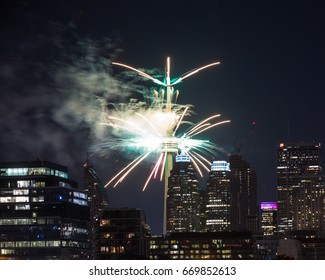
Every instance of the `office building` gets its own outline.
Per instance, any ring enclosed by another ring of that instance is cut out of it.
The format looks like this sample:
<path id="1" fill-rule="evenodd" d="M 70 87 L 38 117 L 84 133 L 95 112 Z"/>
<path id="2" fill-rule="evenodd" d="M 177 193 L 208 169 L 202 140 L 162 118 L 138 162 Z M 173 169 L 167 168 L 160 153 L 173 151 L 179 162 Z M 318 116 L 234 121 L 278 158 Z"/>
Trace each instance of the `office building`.
<path id="1" fill-rule="evenodd" d="M 135 208 L 120 208 L 116 209 L 113 208 L 104 210 L 100 219 L 100 224 L 99 229 L 100 239 L 99 244 L 100 248 L 100 252 L 97 259 L 117 259 L 122 260 L 141 259 L 145 259 L 149 257 L 148 236 L 149 232 L 149 228 L 147 224 L 144 210 Z"/>
<path id="2" fill-rule="evenodd" d="M 231 154 L 229 157 L 231 180 L 230 179 L 231 189 L 231 229 L 237 231 L 245 231 L 258 232 L 258 215 L 257 192 L 257 181 L 256 172 L 254 168 L 244 159 L 242 155 L 238 154 Z"/>
<path id="3" fill-rule="evenodd" d="M 319 236 L 324 235 L 324 203 L 323 201 L 325 193 L 324 179 L 323 175 L 312 175 L 307 178 L 302 179 L 299 183 L 297 188 L 293 190 L 292 194 L 293 214 L 292 216 L 293 220 L 293 230 L 316 230 Z"/>
<path id="4" fill-rule="evenodd" d="M 206 227 L 208 232 L 215 232 L 230 231 L 231 227 L 231 199 L 230 170 L 230 166 L 228 162 L 224 161 L 214 161 L 211 165 L 211 170 L 207 181 L 206 192 Z"/>
<path id="5" fill-rule="evenodd" d="M 172 169 L 168 180 L 167 205 L 167 232 L 199 232 L 202 230 L 200 226 L 200 203 L 199 186 L 196 172 L 192 164 L 189 156 L 181 154 L 176 156 L 175 162 Z"/>
<path id="6" fill-rule="evenodd" d="M 23 260 L 28 259 L 88 259 L 89 250 L 88 233 L 89 208 L 86 194 L 79 190 L 76 182 L 68 178 L 68 169 L 60 165 L 45 161 L 24 161 L 20 162 L 0 162 L 0 254 L 2 258 Z"/>
<path id="7" fill-rule="evenodd" d="M 84 189 L 88 197 L 88 201 L 90 210 L 89 230 L 90 250 L 90 259 L 97 259 L 99 252 L 99 221 L 103 211 L 109 207 L 107 193 L 102 182 L 94 169 L 87 160 L 84 166 Z"/>
<path id="8" fill-rule="evenodd" d="M 283 258 L 283 257 L 295 259 L 310 260 L 325 260 L 325 238 L 321 238 L 317 237 L 317 230 L 295 230 L 288 233 L 285 238 L 279 240 L 278 255 L 279 258 Z M 295 244 L 295 246 L 287 246 L 291 244 Z"/>
<path id="9" fill-rule="evenodd" d="M 157 260 L 161 259 L 184 260 L 223 260 L 256 259 L 256 251 L 251 232 L 216 232 L 198 233 L 190 232 L 192 233 L 177 232 L 162 236 L 152 236 L 150 239 L 150 259 Z"/>
<path id="10" fill-rule="evenodd" d="M 206 222 L 207 218 L 206 211 L 206 197 L 206 189 L 199 189 L 199 215 L 200 217 L 199 222 L 200 220 L 199 228 L 201 232 L 205 232 L 207 231 Z"/>
<path id="11" fill-rule="evenodd" d="M 301 259 L 306 260 L 325 260 L 325 238 L 313 238 L 315 239 L 305 238 L 307 239 L 302 239 L 298 240 L 302 243 L 301 258 Z"/>
<path id="12" fill-rule="evenodd" d="M 275 236 L 255 236 L 255 241 L 257 249 L 257 259 L 262 260 L 260 259 L 267 260 L 272 260 L 277 259 L 277 252 L 279 244 L 279 239 Z"/>
<path id="13" fill-rule="evenodd" d="M 277 203 L 275 202 L 262 202 L 261 205 L 261 227 L 264 238 L 268 238 L 275 235 L 276 234 L 277 222 Z"/>
<path id="14" fill-rule="evenodd" d="M 321 163 L 321 144 L 317 142 L 311 142 L 309 143 L 287 144 L 281 143 L 277 150 L 277 183 L 278 223 L 278 233 L 284 234 L 292 230 L 318 230 L 322 235 L 324 225 L 323 200 L 325 191 L 324 186 L 324 178 Z"/>

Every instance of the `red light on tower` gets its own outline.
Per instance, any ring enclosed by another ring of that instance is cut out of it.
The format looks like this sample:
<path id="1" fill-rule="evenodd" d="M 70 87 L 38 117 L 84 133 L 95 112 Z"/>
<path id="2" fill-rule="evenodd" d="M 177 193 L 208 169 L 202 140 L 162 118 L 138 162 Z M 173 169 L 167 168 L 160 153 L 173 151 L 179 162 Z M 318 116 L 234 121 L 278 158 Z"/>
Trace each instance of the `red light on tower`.
<path id="1" fill-rule="evenodd" d="M 280 148 L 284 148 L 285 144 L 284 146 L 284 143 L 280 143 Z"/>

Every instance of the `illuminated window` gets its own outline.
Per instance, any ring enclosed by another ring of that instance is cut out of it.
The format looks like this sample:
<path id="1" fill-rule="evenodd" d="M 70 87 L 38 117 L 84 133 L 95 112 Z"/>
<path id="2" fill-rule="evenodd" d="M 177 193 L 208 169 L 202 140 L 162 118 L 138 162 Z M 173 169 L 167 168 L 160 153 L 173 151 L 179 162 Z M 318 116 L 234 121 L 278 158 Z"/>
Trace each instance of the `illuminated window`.
<path id="1" fill-rule="evenodd" d="M 10 242 L 1 242 L 1 247 L 6 248 L 11 248 L 15 247 L 15 242 L 14 242 L 8 241 Z"/>
<path id="2" fill-rule="evenodd" d="M 35 185 L 35 187 L 45 187 L 45 182 L 41 181 L 40 182 L 36 182 Z"/>
<path id="3" fill-rule="evenodd" d="M 106 220 L 102 219 L 104 220 L 100 220 L 100 226 L 110 226 L 110 220 Z"/>
<path id="4" fill-rule="evenodd" d="M 59 241 L 46 241 L 46 246 L 49 247 L 59 247 L 61 244 L 61 242 Z"/>
<path id="5" fill-rule="evenodd" d="M 28 175 L 46 175 L 46 168 L 29 168 L 28 171 Z"/>
<path id="6" fill-rule="evenodd" d="M 15 250 L 13 249 L 1 249 L 1 255 L 8 255 L 16 253 L 15 252 Z"/>
<path id="7" fill-rule="evenodd" d="M 101 246 L 100 249 L 101 252 L 104 253 L 109 252 L 109 247 Z"/>
<path id="8" fill-rule="evenodd" d="M 16 247 L 30 247 L 30 242 L 26 241 L 20 241 L 16 242 Z"/>
<path id="9" fill-rule="evenodd" d="M 18 188 L 22 188 L 35 187 L 35 180 L 18 180 L 17 182 L 17 186 Z"/>
<path id="10" fill-rule="evenodd" d="M 0 197 L 0 203 L 9 203 L 13 202 L 12 199 L 14 198 L 10 197 Z"/>
<path id="11" fill-rule="evenodd" d="M 31 243 L 31 247 L 45 247 L 45 241 L 32 241 Z"/>
<path id="12" fill-rule="evenodd" d="M 64 178 L 68 178 L 68 174 L 65 172 L 57 170 L 55 170 L 55 176 Z"/>
<path id="13" fill-rule="evenodd" d="M 127 236 L 128 239 L 135 237 L 135 233 L 128 233 Z"/>
<path id="14" fill-rule="evenodd" d="M 107 233 L 104 233 L 103 236 L 103 238 L 107 239 L 111 237 L 111 234 Z"/>
<path id="15" fill-rule="evenodd" d="M 7 171 L 6 174 L 8 176 L 22 176 L 27 175 L 28 171 L 28 168 L 9 168 L 5 170 Z"/>
<path id="16" fill-rule="evenodd" d="M 44 196 L 41 196 L 37 197 L 32 197 L 31 200 L 33 202 L 44 202 Z"/>
<path id="17" fill-rule="evenodd" d="M 46 224 L 46 219 L 37 219 L 37 224 L 41 224 L 42 225 Z"/>
<path id="18" fill-rule="evenodd" d="M 16 197 L 16 201 L 14 202 L 29 202 L 29 197 L 27 196 L 18 196 L 20 197 Z"/>
<path id="19" fill-rule="evenodd" d="M 29 190 L 27 189 L 14 189 L 13 191 L 13 195 L 27 195 L 29 194 Z"/>
<path id="20" fill-rule="evenodd" d="M 84 205 L 84 206 L 88 205 L 87 201 L 85 200 L 73 198 L 73 203 L 80 205 Z"/>
<path id="21" fill-rule="evenodd" d="M 16 197 L 0 197 L 0 203 L 12 203 L 25 202 L 29 202 L 29 197 L 27 196 L 20 196 Z"/>
<path id="22" fill-rule="evenodd" d="M 77 192 L 73 192 L 74 197 L 78 197 L 83 199 L 87 199 L 87 195 L 85 193 Z"/>
<path id="23" fill-rule="evenodd" d="M 15 210 L 30 210 L 30 205 L 28 204 L 24 204 L 20 205 L 15 205 Z"/>

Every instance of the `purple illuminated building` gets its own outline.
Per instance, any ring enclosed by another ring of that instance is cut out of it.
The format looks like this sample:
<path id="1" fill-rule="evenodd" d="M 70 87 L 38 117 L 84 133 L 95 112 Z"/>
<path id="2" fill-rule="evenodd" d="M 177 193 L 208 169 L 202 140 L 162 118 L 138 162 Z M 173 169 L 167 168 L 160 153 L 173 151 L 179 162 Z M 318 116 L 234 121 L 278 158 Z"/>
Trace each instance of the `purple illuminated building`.
<path id="1" fill-rule="evenodd" d="M 261 202 L 261 217 L 262 215 L 261 225 L 263 236 L 273 236 L 275 233 L 276 229 L 277 211 L 277 206 L 278 208 L 277 202 Z"/>
<path id="2" fill-rule="evenodd" d="M 261 210 L 277 210 L 277 203 L 275 202 L 261 202 Z"/>

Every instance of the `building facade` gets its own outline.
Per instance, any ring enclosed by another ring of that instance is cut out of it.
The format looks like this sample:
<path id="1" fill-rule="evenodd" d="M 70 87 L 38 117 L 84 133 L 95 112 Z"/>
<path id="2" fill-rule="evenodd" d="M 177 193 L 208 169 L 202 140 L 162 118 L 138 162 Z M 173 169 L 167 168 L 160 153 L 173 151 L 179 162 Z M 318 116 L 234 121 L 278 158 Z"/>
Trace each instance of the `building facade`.
<path id="1" fill-rule="evenodd" d="M 152 236 L 150 239 L 150 259 L 157 260 L 161 259 L 182 260 L 223 260 L 230 259 L 234 260 L 245 259 L 256 259 L 255 255 L 256 251 L 251 232 L 221 232 L 195 233 L 191 233 L 173 233 L 163 236 Z"/>
<path id="2" fill-rule="evenodd" d="M 201 220 L 200 207 L 200 203 L 199 184 L 195 169 L 191 163 L 189 155 L 177 155 L 168 180 L 168 189 L 166 202 L 167 206 L 167 232 L 199 232 L 202 230 L 200 220 Z"/>
<path id="3" fill-rule="evenodd" d="M 231 154 L 229 157 L 230 168 L 231 172 L 231 219 L 231 229 L 237 231 L 246 231 L 257 232 L 259 228 L 258 225 L 258 213 L 259 215 L 257 200 L 257 181 L 256 172 L 254 168 L 244 159 L 242 155 L 238 154 Z"/>
<path id="4" fill-rule="evenodd" d="M 88 231 L 89 209 L 86 193 L 78 190 L 76 182 L 69 179 L 67 167 L 45 161 L 31 161 L 29 162 L 0 162 L 0 254 L 2 258 L 13 259 L 88 259 L 89 250 Z"/>
<path id="5" fill-rule="evenodd" d="M 231 231 L 231 203 L 230 166 L 228 162 L 224 161 L 214 161 L 211 165 L 211 170 L 207 181 L 206 192 L 206 228 L 208 232 L 214 232 Z"/>
<path id="6" fill-rule="evenodd" d="M 261 227 L 263 235 L 266 238 L 276 235 L 277 223 L 277 203 L 275 202 L 262 202 L 261 205 Z"/>
<path id="7" fill-rule="evenodd" d="M 292 194 L 293 214 L 292 216 L 293 220 L 293 230 L 316 230 L 319 237 L 320 236 L 324 236 L 324 201 L 323 201 L 325 193 L 324 178 L 323 176 L 315 175 L 314 176 L 310 176 L 301 180 L 298 188 L 294 190 Z"/>
<path id="8" fill-rule="evenodd" d="M 292 230 L 318 230 L 322 235 L 324 224 L 324 214 L 323 210 L 324 196 L 325 191 L 324 186 L 324 177 L 321 164 L 321 144 L 317 142 L 311 142 L 309 143 L 287 144 L 281 143 L 277 150 L 277 188 L 278 218 L 278 233 L 284 234 Z"/>
<path id="9" fill-rule="evenodd" d="M 149 254 L 148 239 L 149 229 L 146 223 L 146 219 L 144 210 L 135 208 L 113 208 L 104 210 L 100 219 L 100 223 L 99 230 L 100 238 L 99 242 L 100 252 L 97 259 L 129 259 L 127 260 L 136 259 L 144 259 L 149 258 Z"/>
<path id="10" fill-rule="evenodd" d="M 88 197 L 88 202 L 90 210 L 90 215 L 88 231 L 89 231 L 90 251 L 90 259 L 97 259 L 100 251 L 99 246 L 99 224 L 100 218 L 104 210 L 108 208 L 109 204 L 106 190 L 98 175 L 87 159 L 84 165 L 84 189 Z"/>

